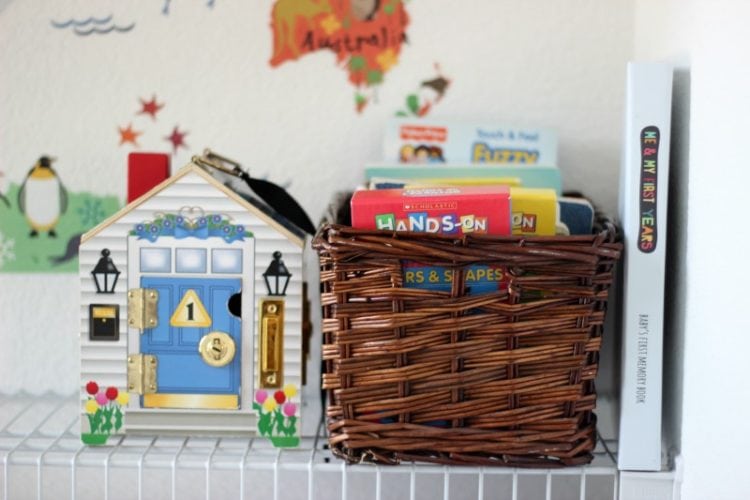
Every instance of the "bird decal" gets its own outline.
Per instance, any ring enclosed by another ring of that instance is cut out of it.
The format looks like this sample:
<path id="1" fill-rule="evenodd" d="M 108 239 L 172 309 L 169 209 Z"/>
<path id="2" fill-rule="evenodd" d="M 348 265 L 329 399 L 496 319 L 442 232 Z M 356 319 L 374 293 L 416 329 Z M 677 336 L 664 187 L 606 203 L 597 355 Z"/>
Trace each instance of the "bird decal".
<path id="1" fill-rule="evenodd" d="M 62 255 L 56 256 L 49 256 L 48 258 L 51 264 L 57 266 L 74 259 L 78 256 L 78 252 L 81 238 L 84 233 L 78 233 L 71 236 L 66 245 L 65 251 Z"/>
<path id="2" fill-rule="evenodd" d="M 47 232 L 49 237 L 56 237 L 55 228 L 60 218 L 67 210 L 68 200 L 67 191 L 57 173 L 51 166 L 54 159 L 43 155 L 29 171 L 22 184 L 18 194 L 18 206 L 20 211 L 25 217 L 31 229 L 29 236 L 34 237 L 38 236 L 40 232 Z"/>

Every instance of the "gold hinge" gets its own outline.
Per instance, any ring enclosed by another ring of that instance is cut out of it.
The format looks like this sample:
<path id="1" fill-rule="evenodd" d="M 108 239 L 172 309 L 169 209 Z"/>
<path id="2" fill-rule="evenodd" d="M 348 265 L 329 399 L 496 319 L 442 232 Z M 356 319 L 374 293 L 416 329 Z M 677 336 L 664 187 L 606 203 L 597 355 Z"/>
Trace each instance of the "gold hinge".
<path id="1" fill-rule="evenodd" d="M 261 388 L 274 388 L 281 387 L 283 382 L 283 356 L 284 304 L 283 300 L 262 300 L 260 306 L 260 331 L 261 335 L 260 362 L 260 371 L 259 384 Z"/>
<path id="2" fill-rule="evenodd" d="M 127 371 L 128 385 L 128 391 L 140 394 L 147 394 L 156 393 L 157 389 L 156 370 L 157 372 L 157 358 L 153 355 L 134 354 L 128 356 L 128 367 Z"/>
<path id="3" fill-rule="evenodd" d="M 132 328 L 136 328 L 142 331 L 148 328 L 154 328 L 158 325 L 157 308 L 158 298 L 159 296 L 157 291 L 152 289 L 139 288 L 137 289 L 132 289 L 128 291 L 128 325 Z"/>

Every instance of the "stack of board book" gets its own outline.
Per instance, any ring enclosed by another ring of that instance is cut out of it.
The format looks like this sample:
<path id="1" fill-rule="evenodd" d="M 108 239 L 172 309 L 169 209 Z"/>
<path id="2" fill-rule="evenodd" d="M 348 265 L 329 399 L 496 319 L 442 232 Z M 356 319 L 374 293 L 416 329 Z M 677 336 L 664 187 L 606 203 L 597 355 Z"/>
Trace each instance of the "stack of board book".
<path id="1" fill-rule="evenodd" d="M 557 164 L 557 135 L 553 129 L 511 126 L 486 123 L 472 123 L 430 120 L 394 119 L 389 122 L 385 134 L 383 162 L 367 164 L 365 171 L 369 189 L 388 189 L 424 186 L 474 186 L 500 184 L 511 187 L 511 196 L 513 200 L 513 234 L 530 236 L 564 234 L 590 234 L 595 211 L 587 199 L 562 196 L 562 179 Z"/>
<path id="2" fill-rule="evenodd" d="M 588 199 L 562 196 L 562 180 L 557 164 L 557 134 L 551 129 L 508 126 L 493 124 L 472 124 L 449 121 L 395 119 L 390 122 L 386 132 L 384 157 L 387 161 L 366 165 L 369 192 L 356 192 L 351 201 L 352 226 L 365 229 L 402 230 L 457 234 L 461 233 L 532 236 L 547 236 L 592 233 L 594 210 Z M 443 269 L 436 269 L 417 262 L 404 262 L 404 286 L 451 291 L 451 274 Z M 505 286 L 501 273 L 485 265 L 478 264 L 467 269 L 468 289 L 470 294 L 485 293 Z M 487 200 L 479 202 L 480 192 L 486 194 L 499 186 L 510 193 L 504 209 L 490 209 Z M 508 218 L 502 225 L 508 229 L 500 232 L 490 222 L 503 217 Z M 477 196 L 476 202 L 459 198 Z M 461 221 L 461 228 L 457 230 L 454 221 Z M 436 223 L 448 220 L 447 224 Z"/>

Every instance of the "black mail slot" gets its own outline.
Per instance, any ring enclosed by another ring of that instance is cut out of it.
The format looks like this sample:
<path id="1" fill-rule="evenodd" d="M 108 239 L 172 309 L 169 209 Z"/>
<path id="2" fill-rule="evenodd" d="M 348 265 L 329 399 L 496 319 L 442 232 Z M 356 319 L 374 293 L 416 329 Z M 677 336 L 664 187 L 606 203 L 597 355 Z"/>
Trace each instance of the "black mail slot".
<path id="1" fill-rule="evenodd" d="M 115 341 L 119 340 L 119 305 L 105 304 L 91 304 L 89 307 L 89 323 L 90 327 L 89 336 L 90 340 L 95 341 Z"/>

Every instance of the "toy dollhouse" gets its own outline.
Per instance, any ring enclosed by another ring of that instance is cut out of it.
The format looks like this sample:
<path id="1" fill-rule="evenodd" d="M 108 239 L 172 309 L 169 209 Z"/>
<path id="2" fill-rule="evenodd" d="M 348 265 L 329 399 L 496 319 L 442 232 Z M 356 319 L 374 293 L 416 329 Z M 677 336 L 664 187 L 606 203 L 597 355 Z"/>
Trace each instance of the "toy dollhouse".
<path id="1" fill-rule="evenodd" d="M 304 232 L 259 201 L 217 179 L 197 159 L 131 203 L 82 237 L 80 248 L 81 326 L 82 437 L 85 444 L 104 444 L 110 435 L 125 432 L 266 435 L 278 446 L 294 446 L 299 440 L 301 387 L 303 375 L 302 291 Z"/>

